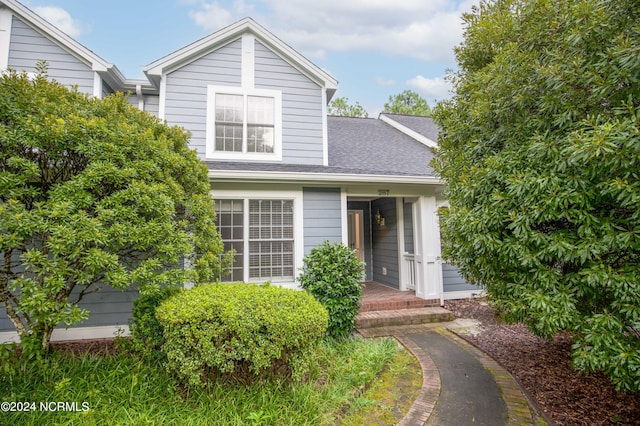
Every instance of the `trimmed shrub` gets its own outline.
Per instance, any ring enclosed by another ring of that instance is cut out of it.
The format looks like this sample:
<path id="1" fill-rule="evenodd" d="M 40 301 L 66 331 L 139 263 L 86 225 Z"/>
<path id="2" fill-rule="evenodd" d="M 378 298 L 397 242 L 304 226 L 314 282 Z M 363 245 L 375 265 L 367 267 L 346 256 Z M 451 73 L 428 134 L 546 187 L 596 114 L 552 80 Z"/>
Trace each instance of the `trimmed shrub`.
<path id="1" fill-rule="evenodd" d="M 140 353 L 146 358 L 151 359 L 160 359 L 163 357 L 161 349 L 164 340 L 164 330 L 156 316 L 156 308 L 165 300 L 179 293 L 183 289 L 179 288 L 164 288 L 159 291 L 152 294 L 143 295 L 136 299 L 133 304 L 132 317 L 130 324 L 130 329 L 132 337 L 133 348 Z"/>
<path id="2" fill-rule="evenodd" d="M 163 302 L 156 311 L 166 339 L 163 349 L 167 357 L 167 369 L 186 385 L 201 386 L 221 375 L 236 380 L 246 382 L 277 377 L 301 379 L 307 371 L 317 345 L 321 342 L 327 327 L 328 315 L 326 309 L 309 295 L 304 292 L 267 285 L 236 283 L 232 284 L 209 284 L 185 291 Z"/>
<path id="3" fill-rule="evenodd" d="M 327 332 L 330 337 L 343 337 L 348 335 L 355 329 L 355 318 L 358 313 L 362 290 L 362 285 L 359 281 L 364 278 L 364 264 L 356 257 L 355 252 L 341 243 L 331 243 L 327 241 L 313 249 L 304 259 L 302 272 L 298 279 L 302 287 L 314 296 L 329 312 L 329 324 Z"/>

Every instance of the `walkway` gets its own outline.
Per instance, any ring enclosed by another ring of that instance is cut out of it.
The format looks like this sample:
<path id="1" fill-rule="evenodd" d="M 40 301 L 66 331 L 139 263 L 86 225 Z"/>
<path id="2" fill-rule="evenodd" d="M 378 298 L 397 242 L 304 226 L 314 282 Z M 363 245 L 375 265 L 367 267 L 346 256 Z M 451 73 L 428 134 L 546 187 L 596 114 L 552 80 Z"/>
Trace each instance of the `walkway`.
<path id="1" fill-rule="evenodd" d="M 385 336 L 394 336 L 415 355 L 421 365 L 423 373 L 423 387 L 418 397 L 400 425 L 454 425 L 458 426 L 473 425 L 541 425 L 546 423 L 528 401 L 513 377 L 493 359 L 468 343 L 450 330 L 463 333 L 467 324 L 457 320 L 447 323 L 407 326 L 383 327 L 359 331 L 366 337 Z"/>

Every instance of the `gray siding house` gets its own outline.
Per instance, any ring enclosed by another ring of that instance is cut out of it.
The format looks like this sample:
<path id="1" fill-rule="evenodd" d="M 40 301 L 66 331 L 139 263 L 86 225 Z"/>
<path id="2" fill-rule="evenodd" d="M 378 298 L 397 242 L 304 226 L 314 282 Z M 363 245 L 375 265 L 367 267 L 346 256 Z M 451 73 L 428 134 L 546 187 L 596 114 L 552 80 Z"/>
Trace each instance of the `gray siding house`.
<path id="1" fill-rule="evenodd" d="M 442 301 L 450 297 L 467 297 L 480 291 L 462 280 L 454 267 L 440 262 L 441 246 L 437 209 L 447 204 L 441 195 L 442 183 L 428 165 L 436 146 L 437 128 L 430 118 L 381 114 L 377 119 L 327 117 L 327 105 L 337 90 L 336 80 L 250 18 L 242 20 L 155 61 L 143 69 L 147 80 L 126 80 L 116 68 L 15 0 L 0 0 L 0 71 L 10 68 L 33 72 L 39 60 L 47 61 L 50 78 L 100 98 L 116 91 L 128 92 L 130 104 L 192 132 L 191 146 L 208 166 L 212 196 L 216 202 L 218 227 L 227 248 L 236 249 L 234 268 L 221 280 L 268 281 L 294 288 L 304 255 L 324 240 L 345 242 L 366 264 L 366 278 L 399 290 L 413 290 L 418 297 Z M 105 290 L 87 296 L 82 306 L 90 310 L 89 320 L 68 329 L 55 330 L 54 339 L 109 337 L 119 328 L 126 328 L 136 291 Z M 0 306 L 0 342 L 16 338 L 13 327 Z"/>

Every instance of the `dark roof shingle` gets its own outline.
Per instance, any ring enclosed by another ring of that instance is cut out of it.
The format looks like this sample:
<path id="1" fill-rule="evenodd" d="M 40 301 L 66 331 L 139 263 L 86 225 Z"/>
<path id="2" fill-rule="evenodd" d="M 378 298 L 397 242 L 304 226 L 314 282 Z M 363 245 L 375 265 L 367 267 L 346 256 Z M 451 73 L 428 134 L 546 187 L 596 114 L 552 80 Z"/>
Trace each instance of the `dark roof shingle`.
<path id="1" fill-rule="evenodd" d="M 329 116 L 328 121 L 329 166 L 349 169 L 354 173 L 423 176 L 433 176 L 434 172 L 428 164 L 434 156 L 432 150 L 428 147 L 378 119 Z"/>

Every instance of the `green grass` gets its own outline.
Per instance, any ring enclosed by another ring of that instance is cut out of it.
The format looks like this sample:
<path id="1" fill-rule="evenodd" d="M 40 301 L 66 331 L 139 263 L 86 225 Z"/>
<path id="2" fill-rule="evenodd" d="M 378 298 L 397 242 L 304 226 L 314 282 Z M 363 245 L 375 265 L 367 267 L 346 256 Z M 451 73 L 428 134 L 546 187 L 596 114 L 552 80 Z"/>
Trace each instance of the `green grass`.
<path id="1" fill-rule="evenodd" d="M 403 418 L 412 406 L 422 387 L 422 375 L 420 365 L 417 359 L 410 353 L 405 348 L 396 351 L 393 359 L 385 367 L 383 372 L 377 375 L 368 388 L 366 392 L 350 405 L 348 412 L 340 420 L 340 424 L 344 426 L 389 425 L 395 425 Z"/>
<path id="2" fill-rule="evenodd" d="M 319 349 L 319 362 L 313 374 L 317 379 L 301 385 L 284 382 L 264 383 L 247 386 L 230 383 L 216 383 L 200 390 L 188 390 L 180 387 L 161 369 L 143 361 L 133 353 L 123 350 L 111 355 L 91 355 L 75 356 L 62 352 L 55 353 L 45 360 L 23 363 L 0 366 L 0 401 L 35 402 L 37 410 L 32 412 L 0 412 L 0 424 L 40 425 L 46 424 L 93 425 L 131 424 L 136 425 L 312 425 L 334 424 L 336 417 L 361 403 L 363 393 L 395 355 L 397 348 L 395 341 L 389 339 L 369 340 L 353 338 L 341 342 L 329 341 Z M 83 402 L 88 403 L 89 410 L 75 412 L 64 411 L 48 412 L 39 409 L 39 402 L 76 402 L 81 410 Z"/>

